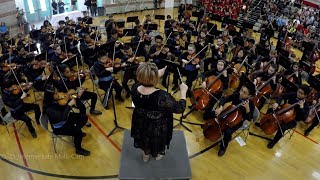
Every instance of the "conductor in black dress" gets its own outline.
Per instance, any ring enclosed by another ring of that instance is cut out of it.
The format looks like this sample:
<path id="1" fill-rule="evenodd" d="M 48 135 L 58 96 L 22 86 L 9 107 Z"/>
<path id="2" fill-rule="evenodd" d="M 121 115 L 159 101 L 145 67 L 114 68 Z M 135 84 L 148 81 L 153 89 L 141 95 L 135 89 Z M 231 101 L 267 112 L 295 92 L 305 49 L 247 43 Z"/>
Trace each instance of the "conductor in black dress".
<path id="1" fill-rule="evenodd" d="M 132 86 L 132 99 L 135 106 L 132 117 L 131 137 L 134 137 L 134 147 L 139 148 L 143 150 L 143 157 L 144 163 L 148 161 L 151 154 L 156 160 L 160 160 L 165 154 L 165 149 L 169 147 L 170 142 L 172 138 L 173 126 L 173 113 L 183 113 L 186 107 L 186 94 L 188 87 L 183 82 L 180 86 L 180 100 L 176 101 L 170 94 L 163 90 L 158 89 L 155 87 L 159 82 L 159 78 L 164 74 L 166 67 L 162 69 L 158 70 L 156 64 L 148 62 L 140 64 L 136 72 L 137 80 L 139 82 Z"/>

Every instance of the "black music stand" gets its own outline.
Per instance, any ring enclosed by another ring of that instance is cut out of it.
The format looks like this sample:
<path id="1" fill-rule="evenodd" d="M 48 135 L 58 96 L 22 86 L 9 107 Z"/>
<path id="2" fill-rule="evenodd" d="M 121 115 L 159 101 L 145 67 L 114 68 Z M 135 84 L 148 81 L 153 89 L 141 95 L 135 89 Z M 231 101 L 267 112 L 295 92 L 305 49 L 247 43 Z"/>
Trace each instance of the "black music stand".
<path id="1" fill-rule="evenodd" d="M 156 24 L 144 24 L 144 29 L 147 30 L 151 31 L 152 30 L 158 30 L 158 25 Z"/>
<path id="2" fill-rule="evenodd" d="M 125 21 L 116 21 L 116 23 L 119 29 L 120 28 L 124 28 L 125 26 Z"/>
<path id="3" fill-rule="evenodd" d="M 192 14 L 193 17 L 200 17 L 204 14 L 197 11 L 193 11 Z"/>
<path id="4" fill-rule="evenodd" d="M 159 27 L 161 27 L 160 22 L 160 20 L 165 20 L 165 16 L 163 15 L 155 15 L 155 19 L 158 19 L 159 21 Z"/>
<path id="5" fill-rule="evenodd" d="M 256 51 L 255 52 L 260 55 L 264 57 L 268 57 L 270 52 L 270 50 L 263 47 L 259 45 L 256 46 Z"/>
<path id="6" fill-rule="evenodd" d="M 127 23 L 131 23 L 130 22 L 132 23 L 132 29 L 133 27 L 133 23 L 137 20 L 135 19 L 139 19 L 138 16 L 130 16 L 132 17 L 127 17 Z"/>
<path id="7" fill-rule="evenodd" d="M 278 61 L 279 65 L 280 65 L 284 68 L 288 70 L 289 70 L 292 64 L 292 62 L 287 58 L 281 55 L 280 54 Z"/>
<path id="8" fill-rule="evenodd" d="M 108 137 L 109 137 L 116 131 L 114 130 L 121 129 L 119 130 L 123 130 L 127 129 L 118 125 L 118 124 L 116 112 L 116 108 L 115 103 L 114 96 L 111 89 L 112 89 L 112 86 L 113 82 L 111 82 L 110 87 L 108 90 L 109 91 L 106 96 L 105 98 L 108 98 L 110 92 L 111 92 L 111 96 L 113 104 L 113 109 L 114 119 L 113 121 L 115 126 L 107 136 Z M 107 100 L 108 102 L 108 99 Z"/>

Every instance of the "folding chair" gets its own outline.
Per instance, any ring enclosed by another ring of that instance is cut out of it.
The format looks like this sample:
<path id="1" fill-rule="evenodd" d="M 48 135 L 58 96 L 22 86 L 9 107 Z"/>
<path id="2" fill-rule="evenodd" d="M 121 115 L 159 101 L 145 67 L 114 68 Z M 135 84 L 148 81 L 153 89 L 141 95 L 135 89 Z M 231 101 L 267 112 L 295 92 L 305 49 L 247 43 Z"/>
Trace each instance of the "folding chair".
<path id="1" fill-rule="evenodd" d="M 47 131 L 49 132 L 52 140 L 53 146 L 55 153 L 57 153 L 56 148 L 56 144 L 58 139 L 68 144 L 73 147 L 74 147 L 74 144 L 63 139 L 63 137 L 71 137 L 67 135 L 59 135 L 55 134 L 52 130 L 49 130 L 48 123 L 49 123 L 49 119 L 47 115 L 45 114 L 41 114 L 40 121 L 41 126 Z"/>
<path id="2" fill-rule="evenodd" d="M 253 113 L 253 115 L 252 122 L 248 124 L 246 124 L 244 123 L 242 127 L 238 130 L 241 130 L 242 132 L 238 134 L 241 135 L 239 134 L 244 134 L 245 138 L 244 142 L 245 141 L 246 143 L 249 134 L 251 125 L 255 123 L 259 118 L 260 116 L 260 112 L 258 108 L 256 106 Z"/>

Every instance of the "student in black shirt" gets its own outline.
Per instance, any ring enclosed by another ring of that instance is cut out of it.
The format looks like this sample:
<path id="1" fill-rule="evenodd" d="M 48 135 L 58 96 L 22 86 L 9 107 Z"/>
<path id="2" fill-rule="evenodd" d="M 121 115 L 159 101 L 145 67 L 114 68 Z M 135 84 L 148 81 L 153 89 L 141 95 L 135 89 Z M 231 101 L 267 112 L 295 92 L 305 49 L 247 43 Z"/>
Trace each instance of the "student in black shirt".
<path id="1" fill-rule="evenodd" d="M 222 112 L 224 104 L 228 102 L 232 102 L 232 104 L 236 106 L 240 104 L 242 105 L 238 108 L 242 114 L 242 121 L 238 124 L 232 127 L 227 127 L 223 133 L 223 138 L 221 143 L 220 144 L 220 149 L 218 153 L 218 156 L 222 156 L 224 155 L 229 143 L 230 142 L 232 138 L 232 134 L 236 131 L 241 127 L 242 127 L 244 120 L 248 120 L 251 121 L 253 117 L 253 114 L 255 107 L 253 103 L 249 98 L 250 98 L 255 95 L 255 89 L 254 85 L 250 82 L 246 82 L 241 88 L 240 91 L 232 94 L 233 95 L 222 97 L 219 101 L 219 106 L 215 111 L 215 115 L 211 118 L 214 118 L 220 114 Z"/>
<path id="2" fill-rule="evenodd" d="M 83 137 L 86 136 L 86 133 L 83 133 L 81 129 L 87 123 L 88 119 L 86 112 L 80 109 L 80 113 L 72 112 L 72 107 L 79 107 L 78 105 L 82 103 L 76 98 L 71 99 L 70 101 L 66 101 L 65 104 L 61 103 L 59 105 L 58 99 L 60 98 L 56 89 L 52 86 L 45 91 L 44 99 L 43 104 L 43 113 L 46 113 L 54 133 L 58 135 L 68 135 L 73 137 L 76 153 L 82 155 L 86 156 L 90 155 L 90 151 L 83 149 L 81 145 Z M 78 92 L 78 96 L 81 96 L 82 91 Z"/>
<path id="3" fill-rule="evenodd" d="M 270 108 L 267 112 L 267 113 L 271 113 L 273 108 L 273 110 L 277 110 L 282 100 L 289 104 L 299 103 L 300 104 L 294 107 L 294 108 L 296 115 L 295 119 L 287 123 L 284 122 L 280 124 L 280 128 L 282 129 L 282 131 L 279 129 L 276 133 L 276 134 L 273 140 L 268 143 L 267 147 L 270 149 L 274 147 L 274 146 L 283 136 L 282 132 L 286 133 L 284 132 L 295 127 L 299 121 L 304 121 L 308 115 L 309 107 L 308 103 L 305 103 L 305 99 L 310 92 L 310 88 L 306 85 L 302 85 L 297 91 L 298 92 L 290 92 L 285 94 L 280 98 L 275 101 L 277 102 L 273 104 L 272 109 Z M 260 126 L 260 124 L 258 123 L 254 123 L 258 126 Z"/>
<path id="4" fill-rule="evenodd" d="M 305 130 L 304 135 L 307 136 L 310 134 L 310 133 L 315 127 L 319 125 L 319 120 L 320 122 L 319 116 L 320 118 L 320 113 L 316 111 L 319 107 L 320 106 L 316 106 L 320 103 L 320 94 L 318 91 L 317 98 L 313 100 L 312 105 L 314 107 L 310 107 L 310 109 L 308 115 L 310 115 L 310 110 L 313 113 L 315 113 L 314 117 L 310 126 Z"/>
<path id="5" fill-rule="evenodd" d="M 33 138 L 34 138 L 38 137 L 33 126 L 32 125 L 32 121 L 25 113 L 30 111 L 34 111 L 35 113 L 35 117 L 37 124 L 39 124 L 40 114 L 41 114 L 39 104 L 24 103 L 23 100 L 27 95 L 28 94 L 23 91 L 21 91 L 17 94 L 14 93 L 14 89 L 13 85 L 15 85 L 14 81 L 10 79 L 5 79 L 3 83 L 1 88 L 2 90 L 2 98 L 4 103 L 9 109 L 13 118 L 17 120 L 20 120 L 25 122 Z M 31 84 L 28 84 L 27 87 L 31 87 Z"/>
<path id="6" fill-rule="evenodd" d="M 58 5 L 55 0 L 52 0 L 52 3 L 51 3 L 53 11 L 53 15 L 59 14 L 58 13 Z"/>
<path id="7" fill-rule="evenodd" d="M 58 83 L 58 87 L 57 87 L 59 91 L 66 92 L 71 89 L 78 90 L 83 89 L 85 89 L 80 86 L 83 84 L 85 80 L 85 74 L 79 72 L 81 79 L 80 77 L 81 84 L 80 83 L 78 77 L 78 73 L 76 72 L 71 72 L 69 67 L 65 64 L 62 64 L 58 66 L 58 68 L 61 74 L 60 80 Z M 95 109 L 97 101 L 97 94 L 93 92 L 90 92 L 86 90 L 84 90 L 84 91 L 80 97 L 79 95 L 79 99 L 82 100 L 91 100 L 91 104 L 90 111 L 91 114 L 100 115 L 103 113 Z M 80 105 L 85 109 L 85 106 L 81 103 Z M 70 79 L 74 77 L 75 77 L 75 81 Z"/>
<path id="8" fill-rule="evenodd" d="M 109 96 L 105 96 L 104 101 L 108 100 L 111 95 L 113 89 L 115 89 L 116 93 L 116 94 L 115 98 L 120 101 L 124 103 L 124 99 L 121 97 L 122 87 L 114 78 L 112 75 L 113 69 L 115 68 L 111 67 L 105 67 L 105 64 L 107 64 L 108 58 L 106 52 L 102 51 L 99 51 L 97 57 L 98 57 L 98 61 L 94 63 L 93 68 L 93 70 L 96 76 L 98 77 L 99 81 L 98 83 L 100 88 L 104 90 L 106 93 L 110 91 Z M 109 108 L 108 105 L 107 101 L 106 103 L 103 103 L 103 106 L 107 109 Z M 111 89 L 109 91 L 109 88 L 113 88 Z M 111 84 L 112 82 L 112 86 Z"/>

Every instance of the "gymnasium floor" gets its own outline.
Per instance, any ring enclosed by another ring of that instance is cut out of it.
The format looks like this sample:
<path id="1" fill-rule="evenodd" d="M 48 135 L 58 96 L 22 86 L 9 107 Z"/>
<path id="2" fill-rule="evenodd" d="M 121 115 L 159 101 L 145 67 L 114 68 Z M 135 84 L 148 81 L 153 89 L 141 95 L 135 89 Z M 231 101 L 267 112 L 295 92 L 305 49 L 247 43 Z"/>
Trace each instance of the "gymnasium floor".
<path id="1" fill-rule="evenodd" d="M 100 116 L 93 116 L 89 114 L 89 120 L 92 124 L 91 128 L 84 127 L 84 130 L 87 134 L 83 141 L 83 147 L 91 151 L 91 156 L 85 157 L 76 155 L 73 148 L 64 142 L 58 141 L 57 146 L 58 153 L 55 155 L 50 136 L 40 125 L 34 124 L 39 138 L 33 139 L 32 137 L 25 126 L 19 134 L 10 126 L 10 133 L 8 134 L 4 126 L 0 126 L 0 132 L 2 136 L 0 139 L 1 148 L 0 146 L 0 179 L 7 180 L 19 179 L 20 180 L 35 180 L 64 178 L 69 179 L 117 179 L 121 150 L 123 131 L 119 130 L 109 138 L 107 134 L 114 128 L 112 107 L 110 110 L 104 110 L 99 100 L 97 108 L 104 113 Z M 267 149 L 267 141 L 257 137 L 249 136 L 245 146 L 240 146 L 238 142 L 234 140 L 230 143 L 226 153 L 223 157 L 218 157 L 217 153 L 219 149 L 218 145 L 204 138 L 200 126 L 186 124 L 193 132 L 184 131 L 185 133 L 192 172 L 192 179 L 198 180 L 215 179 L 320 179 L 320 147 L 319 149 L 320 135 L 318 127 L 307 137 L 302 135 L 307 126 L 304 124 L 300 123 L 294 132 L 292 137 L 289 141 L 289 134 L 285 137 L 272 149 Z M 126 108 L 131 106 L 131 98 L 122 103 L 116 101 L 115 105 L 119 124 L 129 130 L 131 126 L 131 121 L 132 109 Z M 193 112 L 187 117 L 187 121 L 199 123 L 204 123 L 201 112 Z M 152 11 L 145 11 L 142 13 L 131 13 L 115 16 L 116 20 L 118 18 L 126 19 L 126 17 L 137 15 L 142 19 L 144 14 L 152 14 Z M 174 11 L 174 17 L 177 17 L 177 9 L 162 9 L 155 12 L 155 14 L 172 14 Z M 263 132 L 253 125 L 250 131 L 264 136 Z M 98 17 L 94 19 L 94 24 L 98 25 L 105 17 Z M 92 85 L 90 80 L 86 80 L 85 86 L 92 90 Z M 26 101 L 31 102 L 33 95 Z M 298 56 L 301 56 L 301 52 L 297 51 Z M 175 115 L 177 119 L 181 115 Z M 177 128 L 181 131 L 185 128 Z M 242 139 L 244 139 L 243 133 L 241 135 Z M 159 88 L 164 88 L 159 84 Z M 15 126 L 19 126 L 18 122 Z M 179 95 L 174 95 L 178 98 Z M 116 76 L 121 79 L 119 75 Z M 33 112 L 31 116 L 33 119 Z"/>

